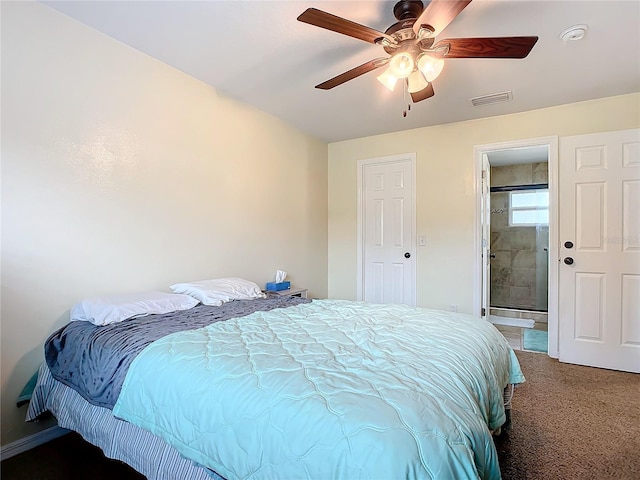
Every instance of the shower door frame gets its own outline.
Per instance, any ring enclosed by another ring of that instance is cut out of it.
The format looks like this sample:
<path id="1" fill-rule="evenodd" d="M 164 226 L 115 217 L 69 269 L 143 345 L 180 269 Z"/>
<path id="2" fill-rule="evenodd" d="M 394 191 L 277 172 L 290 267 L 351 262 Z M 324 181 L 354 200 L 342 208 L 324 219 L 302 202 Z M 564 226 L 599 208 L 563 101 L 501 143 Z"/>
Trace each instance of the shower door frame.
<path id="1" fill-rule="evenodd" d="M 547 146 L 548 150 L 549 186 L 549 248 L 548 309 L 548 356 L 558 358 L 558 338 L 559 334 L 558 313 L 558 277 L 559 273 L 558 264 L 558 144 L 558 135 L 474 146 L 474 178 L 476 205 L 475 212 L 474 245 L 475 256 L 474 279 L 474 315 L 481 317 L 484 304 L 483 293 L 485 273 L 485 263 L 483 257 L 483 232 L 484 228 L 482 210 L 482 184 L 483 156 L 491 152 L 527 147 L 540 146 Z"/>

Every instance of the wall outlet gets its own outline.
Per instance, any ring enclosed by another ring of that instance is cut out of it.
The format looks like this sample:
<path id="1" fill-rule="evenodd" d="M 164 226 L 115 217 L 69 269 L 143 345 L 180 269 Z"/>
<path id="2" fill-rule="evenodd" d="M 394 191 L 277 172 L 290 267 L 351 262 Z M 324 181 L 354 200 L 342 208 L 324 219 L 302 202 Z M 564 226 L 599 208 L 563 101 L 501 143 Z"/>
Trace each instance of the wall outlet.
<path id="1" fill-rule="evenodd" d="M 449 307 L 449 311 L 452 312 L 458 312 L 458 305 L 456 304 L 450 304 Z"/>

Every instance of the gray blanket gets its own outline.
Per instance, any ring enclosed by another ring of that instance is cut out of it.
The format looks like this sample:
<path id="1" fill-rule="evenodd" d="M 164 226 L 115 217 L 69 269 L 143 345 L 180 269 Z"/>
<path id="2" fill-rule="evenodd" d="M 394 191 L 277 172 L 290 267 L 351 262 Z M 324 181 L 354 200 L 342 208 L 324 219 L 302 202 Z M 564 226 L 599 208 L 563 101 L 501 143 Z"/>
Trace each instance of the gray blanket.
<path id="1" fill-rule="evenodd" d="M 157 339 L 178 331 L 197 329 L 219 321 L 245 316 L 257 311 L 265 311 L 311 301 L 307 299 L 286 296 L 252 300 L 240 300 L 226 303 L 219 307 L 199 305 L 188 310 L 159 315 L 151 315 L 104 326 L 96 326 L 88 322 L 81 321 L 71 322 L 51 335 L 45 344 L 45 360 L 54 378 L 77 391 L 89 402 L 98 406 L 112 409 L 118 397 L 130 364 L 145 347 Z"/>

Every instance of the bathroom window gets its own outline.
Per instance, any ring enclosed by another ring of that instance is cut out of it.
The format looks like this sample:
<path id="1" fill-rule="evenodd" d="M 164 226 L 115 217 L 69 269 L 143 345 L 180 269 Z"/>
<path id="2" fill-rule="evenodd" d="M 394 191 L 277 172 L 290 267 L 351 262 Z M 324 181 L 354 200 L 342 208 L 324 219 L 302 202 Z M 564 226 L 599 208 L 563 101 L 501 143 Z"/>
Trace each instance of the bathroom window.
<path id="1" fill-rule="evenodd" d="M 509 212 L 509 226 L 527 226 L 548 225 L 549 221 L 549 194 L 548 189 L 534 189 L 536 190 L 514 191 L 510 191 Z"/>

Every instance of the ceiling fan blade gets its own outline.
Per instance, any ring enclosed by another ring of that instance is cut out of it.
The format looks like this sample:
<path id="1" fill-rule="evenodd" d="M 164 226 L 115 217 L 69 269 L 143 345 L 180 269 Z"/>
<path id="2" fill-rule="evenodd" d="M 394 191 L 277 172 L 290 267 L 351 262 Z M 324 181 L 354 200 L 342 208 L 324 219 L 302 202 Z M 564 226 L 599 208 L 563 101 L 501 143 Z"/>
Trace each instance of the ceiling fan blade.
<path id="1" fill-rule="evenodd" d="M 432 0 L 429 4 L 423 11 L 413 25 L 413 29 L 417 36 L 422 24 L 430 25 L 435 29 L 434 36 L 440 34 L 462 11 L 472 0 Z"/>
<path id="2" fill-rule="evenodd" d="M 319 84 L 314 87 L 319 89 L 328 90 L 333 88 L 368 72 L 376 69 L 387 64 L 389 60 L 388 58 L 378 58 L 361 65 Z"/>
<path id="3" fill-rule="evenodd" d="M 522 36 L 520 37 L 497 37 L 475 38 L 459 38 L 445 39 L 438 42 L 434 47 L 434 56 L 445 58 L 510 58 L 521 59 L 526 57 L 530 52 L 539 38 L 536 36 Z M 448 52 L 444 48 L 448 45 Z"/>
<path id="4" fill-rule="evenodd" d="M 428 86 L 421 90 L 417 92 L 413 93 L 410 94 L 413 102 L 416 103 L 431 97 L 435 94 L 432 84 L 433 83 L 429 83 Z"/>
<path id="5" fill-rule="evenodd" d="M 313 8 L 307 8 L 296 20 L 326 29 L 368 42 L 372 43 L 381 38 L 392 38 L 387 35 L 374 29 L 356 23 L 323 11 Z"/>

